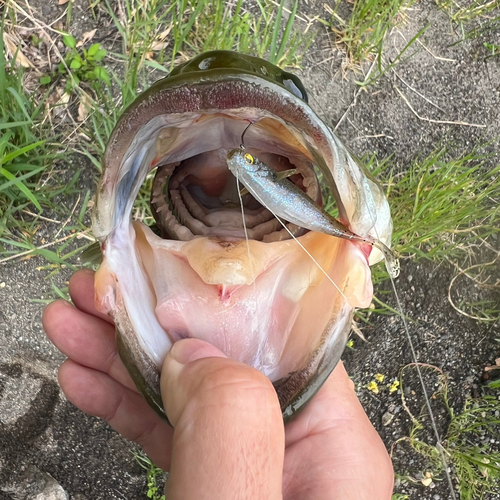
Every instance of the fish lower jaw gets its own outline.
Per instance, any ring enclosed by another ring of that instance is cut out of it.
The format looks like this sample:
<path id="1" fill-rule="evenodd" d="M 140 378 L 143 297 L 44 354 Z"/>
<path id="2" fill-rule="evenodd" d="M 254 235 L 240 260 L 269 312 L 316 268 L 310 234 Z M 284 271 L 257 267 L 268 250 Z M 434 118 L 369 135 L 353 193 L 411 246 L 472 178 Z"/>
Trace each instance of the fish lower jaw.
<path id="1" fill-rule="evenodd" d="M 185 242 L 162 240 L 141 222 L 129 227 L 129 244 L 115 248 L 116 242 L 125 240 L 127 228 L 108 242 L 104 263 L 96 277 L 96 295 L 100 309 L 112 315 L 122 336 L 159 371 L 164 357 L 174 342 L 184 338 L 200 338 L 216 346 L 232 359 L 246 363 L 263 372 L 274 382 L 307 368 L 315 355 L 327 345 L 326 331 L 335 329 L 335 323 L 343 323 L 356 307 L 368 307 L 372 296 L 371 274 L 363 253 L 350 242 L 311 232 L 300 238 L 302 248 L 293 240 L 270 243 L 240 240 L 227 241 L 213 238 L 199 238 Z"/>

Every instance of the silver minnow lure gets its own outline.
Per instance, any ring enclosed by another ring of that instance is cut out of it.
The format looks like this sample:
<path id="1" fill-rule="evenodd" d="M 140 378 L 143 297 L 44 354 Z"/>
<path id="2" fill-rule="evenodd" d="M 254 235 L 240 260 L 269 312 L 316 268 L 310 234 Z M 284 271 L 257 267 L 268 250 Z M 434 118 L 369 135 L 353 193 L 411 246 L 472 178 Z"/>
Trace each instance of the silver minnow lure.
<path id="1" fill-rule="evenodd" d="M 294 171 L 278 173 L 257 158 L 241 148 L 230 150 L 227 157 L 227 164 L 230 171 L 261 204 L 277 216 L 296 225 L 310 230 L 345 239 L 363 242 L 376 247 L 383 253 L 387 270 L 392 278 L 396 278 L 399 274 L 400 267 L 397 257 L 385 244 L 378 240 L 370 237 L 362 237 L 352 232 L 339 221 L 330 215 L 286 177 L 292 175 Z"/>

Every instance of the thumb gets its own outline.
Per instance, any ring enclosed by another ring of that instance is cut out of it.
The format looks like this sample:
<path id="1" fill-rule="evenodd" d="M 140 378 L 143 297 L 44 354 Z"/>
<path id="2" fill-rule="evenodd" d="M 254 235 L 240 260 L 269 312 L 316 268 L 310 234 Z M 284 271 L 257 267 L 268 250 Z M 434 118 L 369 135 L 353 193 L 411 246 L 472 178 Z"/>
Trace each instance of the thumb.
<path id="1" fill-rule="evenodd" d="M 246 365 L 229 359 L 219 350 L 210 344 L 196 339 L 185 339 L 175 343 L 163 364 L 161 380 L 161 391 L 167 415 L 174 428 L 171 468 L 166 488 L 166 497 L 170 500 L 197 500 L 201 498 L 223 500 L 267 498 L 271 500 L 282 498 L 282 482 L 284 451 L 284 428 L 278 399 L 271 382 L 260 372 Z"/>

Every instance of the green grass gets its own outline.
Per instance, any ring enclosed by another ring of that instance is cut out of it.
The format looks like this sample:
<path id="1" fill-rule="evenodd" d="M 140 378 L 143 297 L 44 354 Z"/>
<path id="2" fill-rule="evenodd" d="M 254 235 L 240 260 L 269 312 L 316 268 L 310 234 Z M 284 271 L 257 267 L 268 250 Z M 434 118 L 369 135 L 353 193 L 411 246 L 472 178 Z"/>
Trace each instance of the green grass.
<path id="1" fill-rule="evenodd" d="M 431 366 L 424 366 L 437 374 L 436 387 L 432 399 L 445 405 L 450 421 L 442 441 L 445 453 L 454 471 L 461 500 L 482 500 L 486 494 L 498 492 L 500 487 L 500 448 L 492 443 L 498 440 L 500 420 L 500 395 L 498 390 L 491 390 L 484 397 L 467 399 L 460 413 L 456 415 L 448 399 L 448 380 L 441 370 Z M 444 473 L 439 451 L 433 444 L 426 441 L 421 434 L 424 428 L 422 421 L 426 416 L 425 410 L 417 417 L 411 414 L 402 395 L 402 403 L 412 419 L 413 425 L 409 436 L 398 440 L 393 447 L 405 441 L 419 454 L 427 460 L 427 467 L 435 481 Z M 400 386 L 403 394 L 403 377 L 409 365 L 400 370 Z"/>
<path id="2" fill-rule="evenodd" d="M 401 260 L 444 262 L 455 267 L 462 287 L 457 287 L 458 281 L 450 283 L 450 301 L 457 311 L 479 321 L 493 322 L 500 318 L 500 309 L 494 294 L 498 292 L 499 284 L 495 282 L 491 272 L 497 263 L 498 255 L 489 241 L 500 236 L 500 164 L 492 168 L 484 165 L 485 160 L 495 161 L 476 151 L 454 158 L 447 151 L 446 147 L 440 147 L 425 158 L 416 160 L 406 171 L 395 175 L 390 159 L 379 160 L 375 155 L 363 158 L 361 162 L 385 187 L 391 210 L 394 227 L 392 246 L 400 256 Z M 372 279 L 375 285 L 380 284 L 374 298 L 375 309 L 357 311 L 357 317 L 367 323 L 370 314 L 374 312 L 381 314 L 400 314 L 381 299 L 388 294 L 386 282 L 389 277 L 382 261 L 372 268 Z M 332 205 L 331 199 L 327 207 Z"/>
<path id="3" fill-rule="evenodd" d="M 500 54 L 500 48 L 498 41 L 497 33 L 500 28 L 500 0 L 436 0 L 437 4 L 443 11 L 447 13 L 453 25 L 460 38 L 456 43 L 460 43 L 469 40 L 481 39 L 482 44 L 476 50 L 475 57 L 486 60 L 496 57 Z"/>
<path id="4" fill-rule="evenodd" d="M 499 232 L 500 207 L 496 201 L 500 196 L 500 164 L 492 168 L 485 167 L 484 162 L 489 158 L 476 151 L 454 158 L 442 146 L 432 152 L 428 157 L 415 161 L 405 172 L 395 175 L 390 160 L 379 160 L 374 156 L 365 160 L 368 169 L 385 185 L 393 216 L 394 227 L 393 246 L 403 258 L 424 259 L 436 262 L 444 260 L 459 262 L 472 262 L 478 245 Z M 385 276 L 382 270 L 382 274 L 377 274 L 375 280 L 378 281 Z"/>
<path id="5" fill-rule="evenodd" d="M 243 0 L 238 0 L 234 6 L 225 2 L 209 2 L 197 18 L 186 42 L 193 51 L 201 52 L 218 49 L 229 50 L 233 49 L 267 59 L 274 64 L 282 67 L 299 66 L 303 54 L 307 51 L 314 38 L 314 33 L 304 35 L 297 31 L 292 31 L 299 3 L 297 0 L 292 3 L 291 10 L 286 21 L 283 0 L 277 8 L 274 3 L 257 0 L 258 12 L 257 16 L 245 8 Z M 280 40 L 280 34 L 283 29 L 283 35 Z"/>
<path id="6" fill-rule="evenodd" d="M 12 214 L 32 203 L 38 210 L 42 210 L 40 202 L 35 193 L 38 178 L 50 160 L 54 159 L 54 154 L 50 154 L 46 143 L 34 128 L 41 114 L 41 106 L 35 106 L 33 102 L 24 92 L 22 85 L 23 73 L 15 67 L 15 60 L 11 63 L 7 62 L 4 57 L 3 34 L 3 22 L 0 31 L 0 129 L 1 133 L 0 142 L 0 237 L 4 236 L 9 230 Z"/>
<path id="7" fill-rule="evenodd" d="M 491 18 L 491 13 L 500 8 L 500 2 L 497 0 L 436 0 L 437 5 L 447 13 L 452 21 L 461 25 L 480 18 L 486 19 Z"/>
<path id="8" fill-rule="evenodd" d="M 365 61 L 381 60 L 385 39 L 390 30 L 404 19 L 403 10 L 412 3 L 407 0 L 355 0 L 349 13 L 342 18 L 339 12 L 343 0 L 338 0 L 333 9 L 328 23 L 335 36 L 335 42 L 345 53 L 348 66 L 355 69 Z"/>

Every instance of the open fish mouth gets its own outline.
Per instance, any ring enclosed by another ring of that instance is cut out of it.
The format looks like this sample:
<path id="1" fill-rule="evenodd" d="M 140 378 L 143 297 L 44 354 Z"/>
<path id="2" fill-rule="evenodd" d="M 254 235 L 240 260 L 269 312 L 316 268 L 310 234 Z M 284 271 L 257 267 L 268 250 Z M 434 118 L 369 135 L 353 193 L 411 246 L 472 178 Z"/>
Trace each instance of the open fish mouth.
<path id="1" fill-rule="evenodd" d="M 242 196 L 236 180 L 226 166 L 227 152 L 240 146 L 245 128 L 244 147 L 278 171 L 297 169 L 292 181 L 319 204 L 327 187 L 336 199 L 340 220 L 358 235 L 371 235 L 390 245 L 392 226 L 388 205 L 380 186 L 362 170 L 330 130 L 308 106 L 305 90 L 298 79 L 261 59 L 225 51 L 214 51 L 197 57 L 179 67 L 136 99 L 121 117 L 108 142 L 93 220 L 93 232 L 100 242 L 104 260 L 96 276 L 96 301 L 98 309 L 111 315 L 115 321 L 120 355 L 136 384 L 151 405 L 164 416 L 158 381 L 163 358 L 176 340 L 192 337 L 207 340 L 229 357 L 250 365 L 267 375 L 276 388 L 285 420 L 290 419 L 307 403 L 333 370 L 344 348 L 355 307 L 368 307 L 373 293 L 369 265 L 381 259 L 379 251 L 370 247 L 306 230 L 279 220 L 249 194 Z M 134 200 L 149 171 L 157 168 L 150 205 L 160 231 L 159 236 L 141 222 L 132 222 L 131 215 Z"/>

